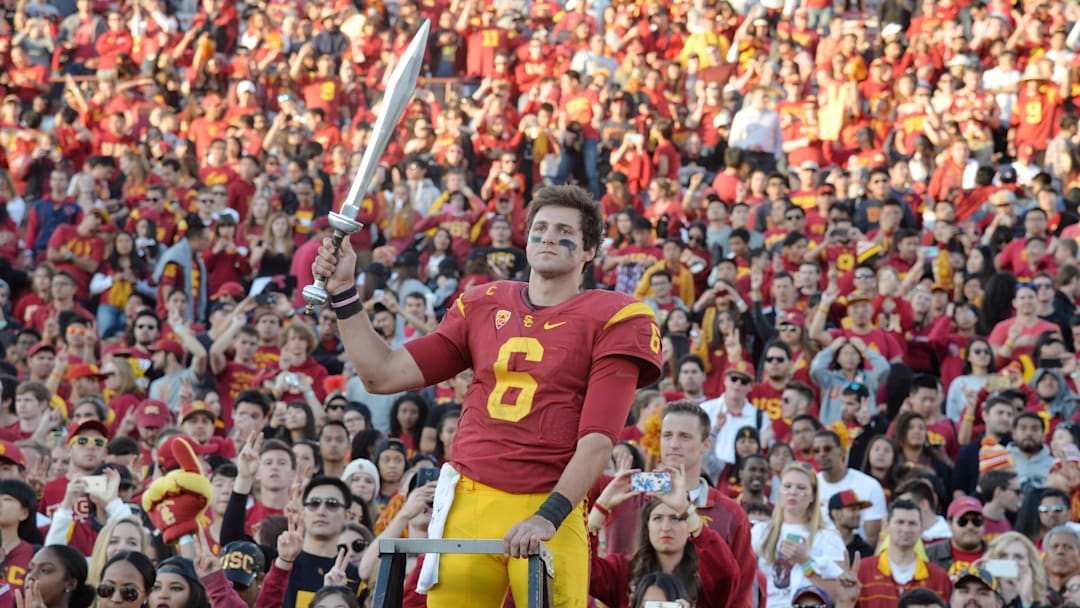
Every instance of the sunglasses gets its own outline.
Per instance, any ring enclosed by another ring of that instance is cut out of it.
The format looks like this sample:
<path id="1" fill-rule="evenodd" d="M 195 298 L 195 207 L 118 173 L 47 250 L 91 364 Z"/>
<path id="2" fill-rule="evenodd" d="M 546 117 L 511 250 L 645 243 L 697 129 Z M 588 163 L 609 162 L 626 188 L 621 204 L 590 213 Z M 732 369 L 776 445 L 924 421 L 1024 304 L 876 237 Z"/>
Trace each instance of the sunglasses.
<path id="1" fill-rule="evenodd" d="M 774 357 L 765 357 L 765 363 L 783 363 L 789 360 L 785 357 L 772 356 Z"/>
<path id="2" fill-rule="evenodd" d="M 89 331 L 85 328 L 81 327 L 71 326 L 66 329 L 68 335 L 74 335 L 83 336 L 88 335 Z"/>
<path id="3" fill-rule="evenodd" d="M 92 442 L 95 447 L 102 448 L 106 446 L 109 440 L 101 437 L 75 436 L 71 442 L 84 448 Z"/>
<path id="4" fill-rule="evenodd" d="M 333 404 L 335 405 L 329 405 L 325 407 L 326 411 L 339 410 L 344 410 L 346 406 L 338 404 Z"/>
<path id="5" fill-rule="evenodd" d="M 965 515 L 958 518 L 956 522 L 959 527 L 966 527 L 969 525 L 973 525 L 976 527 L 980 527 L 984 525 L 984 518 L 980 515 Z"/>
<path id="6" fill-rule="evenodd" d="M 1053 505 L 1041 505 L 1037 508 L 1039 513 L 1060 513 L 1065 511 L 1065 506 L 1060 504 Z"/>
<path id="7" fill-rule="evenodd" d="M 357 538 L 352 541 L 349 545 L 342 544 L 338 545 L 338 549 L 344 549 L 348 550 L 351 549 L 353 553 L 357 553 L 358 554 L 363 552 L 367 549 L 367 544 L 365 540 L 361 538 Z"/>
<path id="8" fill-rule="evenodd" d="M 794 603 L 791 608 L 828 608 L 828 605 L 824 603 Z"/>
<path id="9" fill-rule="evenodd" d="M 144 199 L 148 202 L 158 202 L 162 201 L 162 199 L 158 197 L 147 197 Z"/>
<path id="10" fill-rule="evenodd" d="M 784 332 L 794 332 L 798 331 L 799 327 L 794 325 L 788 324 L 783 324 L 779 327 L 779 331 Z"/>
<path id="11" fill-rule="evenodd" d="M 1036 290 L 1053 289 L 1053 283 L 1034 283 L 1033 286 Z"/>
<path id="12" fill-rule="evenodd" d="M 317 511 L 320 506 L 324 506 L 328 512 L 336 512 L 345 506 L 343 502 L 338 499 L 332 497 L 324 499 L 316 497 L 314 498 L 310 498 L 303 504 L 306 508 L 312 511 Z"/>
<path id="13" fill-rule="evenodd" d="M 109 599 L 113 597 L 118 590 L 121 595 L 121 599 L 125 602 L 134 602 L 140 597 L 140 591 L 133 587 L 120 587 L 110 584 L 102 584 L 97 587 L 96 591 L 99 598 L 104 599 Z"/>
<path id="14" fill-rule="evenodd" d="M 750 385 L 752 382 L 750 378 L 743 376 L 739 376 L 729 375 L 728 378 L 729 380 L 745 385 Z"/>

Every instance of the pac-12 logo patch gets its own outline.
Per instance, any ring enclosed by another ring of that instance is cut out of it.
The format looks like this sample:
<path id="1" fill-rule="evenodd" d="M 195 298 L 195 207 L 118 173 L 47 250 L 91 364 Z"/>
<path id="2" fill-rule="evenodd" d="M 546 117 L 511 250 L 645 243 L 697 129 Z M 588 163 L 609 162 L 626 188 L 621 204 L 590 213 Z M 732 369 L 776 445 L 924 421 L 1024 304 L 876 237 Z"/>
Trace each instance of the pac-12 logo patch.
<path id="1" fill-rule="evenodd" d="M 505 309 L 501 309 L 496 312 L 495 318 L 495 324 L 496 330 L 498 330 L 505 326 L 510 319 L 511 315 L 510 311 Z"/>

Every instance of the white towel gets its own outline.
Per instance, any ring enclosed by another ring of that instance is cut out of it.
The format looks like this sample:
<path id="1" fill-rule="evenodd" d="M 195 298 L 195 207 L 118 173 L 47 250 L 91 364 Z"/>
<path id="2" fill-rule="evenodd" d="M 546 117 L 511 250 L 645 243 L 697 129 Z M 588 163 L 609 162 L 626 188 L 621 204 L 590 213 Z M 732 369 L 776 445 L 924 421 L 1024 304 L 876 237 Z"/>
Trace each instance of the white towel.
<path id="1" fill-rule="evenodd" d="M 432 515 L 428 525 L 428 539 L 442 539 L 447 517 L 454 500 L 456 486 L 462 475 L 448 463 L 443 464 L 438 481 L 432 507 Z M 424 594 L 438 583 L 438 574 L 440 554 L 436 553 L 428 553 L 425 557 L 418 580 L 417 593 Z"/>

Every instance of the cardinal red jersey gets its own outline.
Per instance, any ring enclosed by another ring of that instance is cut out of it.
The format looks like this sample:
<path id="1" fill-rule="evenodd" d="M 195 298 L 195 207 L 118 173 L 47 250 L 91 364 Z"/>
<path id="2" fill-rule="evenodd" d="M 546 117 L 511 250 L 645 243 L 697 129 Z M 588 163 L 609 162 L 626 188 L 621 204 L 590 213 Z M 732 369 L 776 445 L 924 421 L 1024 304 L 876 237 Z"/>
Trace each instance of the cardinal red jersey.
<path id="1" fill-rule="evenodd" d="M 656 381 L 660 372 L 660 333 L 650 308 L 626 294 L 597 290 L 586 291 L 561 304 L 536 310 L 526 299 L 526 283 L 501 281 L 465 292 L 449 310 L 435 333 L 456 350 L 463 365 L 474 369 L 475 377 L 467 392 L 451 462 L 466 477 L 510 493 L 548 493 L 557 482 L 576 449 L 580 436 L 598 431 L 615 440 L 625 421 L 619 417 L 582 413 L 592 365 L 604 357 L 619 356 L 633 359 L 641 367 L 635 385 L 644 386 Z M 405 344 L 411 351 L 416 342 Z"/>
<path id="2" fill-rule="evenodd" d="M 221 402 L 222 418 L 226 429 L 232 429 L 232 411 L 236 397 L 241 391 L 256 388 L 256 379 L 260 373 L 261 369 L 246 366 L 235 361 L 228 361 L 225 367 L 216 377 L 216 388 Z"/>

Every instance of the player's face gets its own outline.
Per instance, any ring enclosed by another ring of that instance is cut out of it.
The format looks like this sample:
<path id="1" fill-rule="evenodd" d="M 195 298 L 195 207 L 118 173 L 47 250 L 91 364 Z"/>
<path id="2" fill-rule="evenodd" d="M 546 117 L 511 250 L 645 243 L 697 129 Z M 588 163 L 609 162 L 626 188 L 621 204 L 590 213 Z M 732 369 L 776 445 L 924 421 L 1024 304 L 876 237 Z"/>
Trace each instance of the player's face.
<path id="1" fill-rule="evenodd" d="M 538 211 L 530 227 L 529 240 L 526 251 L 529 264 L 538 275 L 545 278 L 553 278 L 568 274 L 580 275 L 582 266 L 595 256 L 595 248 L 585 251 L 581 226 L 581 213 L 574 209 L 563 207 L 547 206 Z"/>

